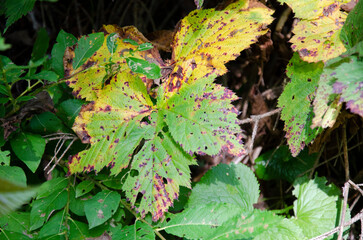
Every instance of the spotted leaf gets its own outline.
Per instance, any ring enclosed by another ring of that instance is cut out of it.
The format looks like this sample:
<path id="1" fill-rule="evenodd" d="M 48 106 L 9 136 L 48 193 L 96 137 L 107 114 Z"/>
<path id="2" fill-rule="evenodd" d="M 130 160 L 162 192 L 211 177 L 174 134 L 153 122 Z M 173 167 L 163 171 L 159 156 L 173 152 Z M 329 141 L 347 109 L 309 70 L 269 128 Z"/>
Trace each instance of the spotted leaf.
<path id="1" fill-rule="evenodd" d="M 175 35 L 172 45 L 173 47 L 171 64 L 172 71 L 164 86 L 165 92 L 171 92 L 168 96 L 173 95 L 180 87 L 186 83 L 188 84 L 195 80 L 215 72 L 219 76 L 227 72 L 227 70 L 224 64 L 229 61 L 234 59 L 239 55 L 241 51 L 247 48 L 253 43 L 257 41 L 257 38 L 267 32 L 266 25 L 270 24 L 273 19 L 271 15 L 273 11 L 258 3 L 246 1 L 239 1 L 222 10 L 208 9 L 198 9 L 192 12 L 182 20 Z"/>
<path id="2" fill-rule="evenodd" d="M 287 68 L 287 75 L 291 78 L 291 82 L 287 84 L 278 101 L 278 106 L 282 108 L 281 119 L 285 121 L 284 129 L 286 132 L 287 141 L 291 152 L 293 156 L 297 156 L 304 147 L 315 138 L 320 129 L 311 129 L 313 115 L 313 111 L 311 104 L 315 96 L 314 94 L 318 84 L 319 78 L 322 72 L 323 66 L 322 62 L 316 63 L 308 63 L 301 60 L 299 56 L 295 53 L 292 59 L 291 59 Z"/>

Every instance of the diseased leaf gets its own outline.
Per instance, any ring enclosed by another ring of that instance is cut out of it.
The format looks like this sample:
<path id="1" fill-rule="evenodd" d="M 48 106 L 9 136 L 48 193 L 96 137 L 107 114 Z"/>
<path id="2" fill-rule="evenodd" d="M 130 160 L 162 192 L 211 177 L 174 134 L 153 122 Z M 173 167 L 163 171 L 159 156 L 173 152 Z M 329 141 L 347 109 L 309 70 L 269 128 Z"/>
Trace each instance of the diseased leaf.
<path id="1" fill-rule="evenodd" d="M 106 34 L 101 47 L 80 66 L 81 72 L 72 66 L 69 62 L 75 61 L 74 52 L 69 47 L 65 54 L 65 77 L 73 76 L 67 80 L 67 84 L 73 89 L 73 93 L 79 98 L 84 98 L 89 101 L 96 100 L 100 96 L 104 94 L 103 91 L 106 85 L 110 84 L 114 81 L 116 81 L 121 77 L 126 78 L 121 80 L 123 81 L 129 78 L 134 79 L 135 77 L 128 66 L 126 60 L 127 57 L 132 57 L 140 59 L 152 59 L 152 63 L 159 65 L 164 64 L 155 48 L 145 51 L 135 51 L 139 45 L 145 43 L 147 40 L 135 27 L 126 27 L 120 28 L 112 25 L 108 25 L 103 27 L 103 30 Z M 110 34 L 113 34 L 114 44 L 113 54 L 111 54 L 108 48 L 107 41 L 109 38 Z M 132 41 L 135 41 L 136 46 L 125 41 L 125 37 L 133 38 Z M 92 82 L 88 81 L 90 76 L 92 76 Z"/>
<path id="2" fill-rule="evenodd" d="M 332 0 L 316 1 L 312 1 L 290 0 L 277 0 L 281 3 L 285 3 L 291 7 L 295 14 L 295 17 L 303 19 L 315 19 L 321 17 L 319 16 L 327 15 L 333 10 L 331 9 L 335 9 L 337 5 L 341 5 L 342 3 L 346 3 L 350 1 L 348 0 Z"/>
<path id="3" fill-rule="evenodd" d="M 258 37 L 266 33 L 265 26 L 271 23 L 273 19 L 271 16 L 272 11 L 263 5 L 255 2 L 243 1 L 239 1 L 230 5 L 226 9 L 219 11 L 210 8 L 205 10 L 200 9 L 192 12 L 182 20 L 175 35 L 172 45 L 173 46 L 172 59 L 173 64 L 171 73 L 164 85 L 164 89 L 166 96 L 170 96 L 179 91 L 181 87 L 203 77 L 209 76 L 213 73 L 221 75 L 227 72 L 225 63 L 236 58 L 241 51 L 249 47 L 252 43 L 256 42 Z"/>
<path id="4" fill-rule="evenodd" d="M 293 157 L 297 156 L 301 150 L 305 147 L 305 145 L 311 142 L 321 130 L 320 128 L 311 129 L 313 115 L 313 111 L 311 104 L 315 96 L 314 93 L 318 85 L 319 78 L 323 69 L 323 65 L 321 62 L 317 63 L 309 63 L 302 61 L 296 53 L 295 53 L 289 63 L 287 69 L 287 75 L 291 78 L 291 82 L 287 84 L 283 92 L 278 100 L 278 106 L 282 108 L 281 119 L 285 121 L 284 129 L 286 132 L 286 138 Z"/>
<path id="5" fill-rule="evenodd" d="M 102 46 L 104 39 L 104 34 L 102 33 L 95 33 L 91 34 L 87 35 L 89 36 L 84 36 L 80 39 L 78 40 L 77 45 L 74 52 L 75 55 L 72 63 L 73 69 L 77 70 L 80 66 L 84 64 L 88 58 L 89 58 Z"/>
<path id="6" fill-rule="evenodd" d="M 340 33 L 346 18 L 346 13 L 340 11 L 339 4 L 334 4 L 329 7 L 329 11 L 320 16 L 316 19 L 310 20 L 302 20 L 294 27 L 293 32 L 295 35 L 291 38 L 292 48 L 293 50 L 298 52 L 303 60 L 309 62 L 313 62 L 326 61 L 336 57 L 346 51 L 345 47 L 340 39 Z M 313 1 L 316 2 L 325 2 L 323 1 Z"/>
<path id="7" fill-rule="evenodd" d="M 334 184 L 326 185 L 327 183 L 325 178 L 316 177 L 312 181 L 305 177 L 297 179 L 297 180 L 294 184 L 293 194 L 298 198 L 294 203 L 294 209 L 295 217 L 290 219 L 301 228 L 305 236 L 309 238 L 309 239 L 320 235 L 334 228 L 339 224 L 342 201 L 340 198 L 340 191 Z M 349 220 L 350 215 L 348 210 L 346 220 Z"/>
<path id="8" fill-rule="evenodd" d="M 1 151 L 0 149 L 0 165 L 3 166 L 9 166 L 10 162 L 10 151 Z"/>
<path id="9" fill-rule="evenodd" d="M 64 222 L 65 222 L 65 218 L 67 217 L 65 212 L 64 210 L 57 213 L 49 219 L 49 221 L 40 229 L 39 234 L 39 238 L 51 237 L 52 236 L 63 235 L 66 233 L 67 227 Z"/>
<path id="10" fill-rule="evenodd" d="M 118 37 L 117 33 L 112 33 L 107 36 L 106 44 L 107 42 L 107 47 L 110 53 L 111 54 L 115 53 L 115 52 L 117 48 L 117 42 L 116 42 Z"/>
<path id="11" fill-rule="evenodd" d="M 237 110 L 230 102 L 237 99 L 233 92 L 219 85 L 212 83 L 215 76 L 214 74 L 206 78 L 200 79 L 187 85 L 180 89 L 179 93 L 164 101 L 160 101 L 159 109 L 161 115 L 168 126 L 170 132 L 173 137 L 182 147 L 187 152 L 191 154 L 195 152 L 202 154 L 216 155 L 222 150 L 236 156 L 239 156 L 245 153 L 239 132 L 241 132 L 237 119 Z"/>
<path id="12" fill-rule="evenodd" d="M 75 197 L 77 198 L 84 195 L 85 194 L 89 192 L 93 189 L 94 185 L 95 185 L 94 182 L 93 182 L 89 180 L 84 180 L 86 181 L 83 181 L 79 184 L 77 185 L 76 190 L 76 195 Z"/>
<path id="13" fill-rule="evenodd" d="M 356 56 L 352 56 L 348 58 L 348 62 L 344 62 L 339 65 L 335 70 L 333 75 L 337 79 L 333 85 L 333 92 L 340 95 L 339 103 L 346 102 L 346 106 L 350 111 L 363 117 L 363 61 L 359 60 Z"/>
<path id="14" fill-rule="evenodd" d="M 151 63 L 145 60 L 132 57 L 129 57 L 125 59 L 129 67 L 132 71 L 136 73 L 140 73 L 146 75 L 147 78 L 152 79 L 156 79 L 161 77 L 160 68 L 157 64 L 153 63 Z"/>
<path id="15" fill-rule="evenodd" d="M 112 217 L 112 216 L 116 211 L 120 204 L 121 196 L 115 191 L 104 190 L 98 193 L 93 197 L 87 201 L 86 201 L 84 206 L 87 220 L 88 220 L 89 226 L 90 229 L 100 225 L 105 222 Z"/>
<path id="16" fill-rule="evenodd" d="M 1 233 L 0 234 L 0 239 L 8 239 L 4 237 L 5 233 L 9 240 L 10 239 L 34 239 L 35 237 L 33 233 L 30 233 L 29 228 L 29 219 L 30 213 L 26 212 L 13 212 L 9 214 L 4 216 L 0 216 L 0 225 L 2 229 Z"/>

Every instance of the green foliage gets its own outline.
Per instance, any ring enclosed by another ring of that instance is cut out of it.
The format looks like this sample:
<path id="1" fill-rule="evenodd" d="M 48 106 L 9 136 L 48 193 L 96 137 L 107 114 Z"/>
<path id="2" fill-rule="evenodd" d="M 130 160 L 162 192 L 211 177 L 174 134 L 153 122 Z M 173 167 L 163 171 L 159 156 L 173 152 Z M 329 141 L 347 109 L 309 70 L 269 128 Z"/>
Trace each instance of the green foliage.
<path id="1" fill-rule="evenodd" d="M 280 179 L 293 183 L 295 202 L 282 211 L 294 209 L 286 215 L 276 215 L 274 211 L 254 209 L 259 197 L 259 183 L 251 170 L 243 164 L 218 165 L 207 172 L 199 182 L 191 185 L 189 165 L 197 164 L 195 155 L 217 155 L 221 153 L 239 156 L 247 153 L 242 143 L 237 109 L 231 103 L 239 98 L 231 91 L 213 82 L 215 78 L 227 72 L 226 63 L 234 59 L 268 30 L 266 26 L 272 22 L 272 11 L 260 3 L 240 0 L 222 10 L 202 9 L 203 1 L 195 1 L 197 9 L 181 20 L 174 34 L 171 59 L 163 60 L 155 47 L 134 27 L 103 26 L 100 32 L 77 38 L 61 29 L 54 45 L 49 49 L 49 37 L 45 29 L 40 29 L 27 65 L 19 66 L 6 56 L 0 56 L 0 118 L 2 126 L 0 130 L 0 215 L 0 239 L 88 239 L 105 235 L 117 239 L 154 239 L 163 235 L 192 239 L 309 239 L 334 228 L 339 224 L 342 202 L 339 189 L 321 177 L 310 179 L 302 175 L 312 168 L 318 154 L 308 155 L 306 147 L 324 128 L 333 127 L 343 105 L 353 113 L 363 116 L 362 79 L 363 74 L 362 1 L 347 15 L 339 9 L 345 1 L 280 1 L 288 4 L 301 21 L 293 28 L 292 48 L 295 52 L 287 68 L 287 76 L 291 79 L 279 99 L 289 148 L 283 146 L 261 155 L 255 162 L 256 176 L 262 180 Z M 3 11 L 7 20 L 5 29 L 32 9 L 35 1 L 18 1 L 4 0 Z M 42 161 L 60 165 L 44 175 L 49 181 L 34 178 L 40 171 Z M 26 82 L 26 88 L 15 97 L 13 90 L 21 80 Z M 0 51 L 10 48 L 0 36 Z M 28 180 L 40 184 L 39 188 L 27 186 Z M 83 144 L 72 135 L 74 130 Z M 348 209 L 346 221 L 351 217 Z"/>

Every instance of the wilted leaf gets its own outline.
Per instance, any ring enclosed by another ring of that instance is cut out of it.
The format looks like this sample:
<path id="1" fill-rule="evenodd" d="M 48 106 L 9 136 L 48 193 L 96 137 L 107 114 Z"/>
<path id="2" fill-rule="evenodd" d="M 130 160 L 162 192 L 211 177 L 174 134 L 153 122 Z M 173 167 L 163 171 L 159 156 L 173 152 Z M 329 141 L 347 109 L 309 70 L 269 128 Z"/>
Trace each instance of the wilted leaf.
<path id="1" fill-rule="evenodd" d="M 319 128 L 315 129 L 311 129 L 313 115 L 313 111 L 311 104 L 315 96 L 314 93 L 318 85 L 319 78 L 323 69 L 323 65 L 321 62 L 317 63 L 309 63 L 302 61 L 296 52 L 288 64 L 287 71 L 287 75 L 291 78 L 291 82 L 287 84 L 278 101 L 278 106 L 282 108 L 281 119 L 285 121 L 284 129 L 286 132 L 286 136 L 292 155 L 297 156 L 302 149 L 315 138 L 319 131 Z"/>
<path id="2" fill-rule="evenodd" d="M 326 14 L 319 16 L 319 18 L 311 20 L 302 20 L 294 27 L 293 32 L 295 35 L 291 38 L 292 48 L 293 50 L 298 52 L 303 60 L 309 62 L 313 62 L 326 61 L 336 57 L 346 51 L 342 41 L 340 39 L 340 33 L 346 18 L 346 13 L 341 12 L 338 4 L 333 4 Z M 315 1 L 318 2 L 325 2 L 323 1 Z"/>

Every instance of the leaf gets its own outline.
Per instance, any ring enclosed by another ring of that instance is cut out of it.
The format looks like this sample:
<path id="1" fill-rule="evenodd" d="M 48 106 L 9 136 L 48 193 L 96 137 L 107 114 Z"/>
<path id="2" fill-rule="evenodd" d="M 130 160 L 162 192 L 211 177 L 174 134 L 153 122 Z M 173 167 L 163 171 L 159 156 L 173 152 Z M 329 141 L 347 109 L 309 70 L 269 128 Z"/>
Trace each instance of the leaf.
<path id="1" fill-rule="evenodd" d="M 104 190 L 98 193 L 92 198 L 85 202 L 84 208 L 85 208 L 86 217 L 88 221 L 89 225 L 89 229 L 93 228 L 100 225 L 105 222 L 112 217 L 112 216 L 116 211 L 120 204 L 121 196 L 115 191 Z"/>
<path id="2" fill-rule="evenodd" d="M 340 35 L 341 39 L 345 45 L 347 49 L 349 49 L 355 46 L 360 42 L 363 40 L 363 13 L 362 15 L 363 9 L 363 3 L 362 1 L 358 1 L 353 9 L 349 14 L 345 22 Z"/>
<path id="3" fill-rule="evenodd" d="M 230 102 L 237 99 L 233 92 L 219 85 L 212 83 L 216 75 L 212 75 L 207 78 L 204 78 L 185 86 L 181 88 L 178 94 L 159 102 L 158 106 L 160 113 L 168 127 L 173 138 L 181 145 L 184 150 L 190 154 L 194 153 L 203 154 L 216 155 L 222 150 L 236 156 L 239 156 L 245 153 L 240 134 L 241 131 L 237 121 L 237 110 Z"/>
<path id="4" fill-rule="evenodd" d="M 72 219 L 70 219 L 69 224 L 69 239 L 74 239 L 85 240 L 89 238 L 90 236 L 88 228 L 88 225 L 82 222 L 77 221 Z"/>
<path id="5" fill-rule="evenodd" d="M 208 76 L 213 73 L 221 75 L 227 72 L 225 63 L 236 58 L 241 51 L 249 47 L 252 43 L 256 42 L 258 37 L 266 33 L 264 26 L 272 22 L 273 18 L 271 17 L 272 11 L 261 4 L 247 1 L 240 1 L 230 5 L 226 9 L 219 11 L 212 9 L 200 10 L 195 10 L 182 20 L 174 37 L 173 43 L 172 62 L 175 62 L 169 78 L 164 85 L 164 90 L 167 96 L 171 96 L 181 88 L 185 83 L 189 84 L 200 78 Z"/>
<path id="6" fill-rule="evenodd" d="M 161 132 L 145 143 L 141 150 L 135 155 L 130 168 L 138 171 L 137 176 L 128 175 L 122 189 L 126 192 L 127 200 L 131 202 L 132 206 L 135 206 L 136 199 L 139 192 L 143 195 L 139 204 L 136 209 L 143 218 L 148 212 L 152 212 L 153 221 L 158 221 L 172 204 L 174 199 L 178 198 L 180 185 L 185 186 L 190 188 L 190 171 L 188 165 L 195 164 L 194 158 L 187 154 L 174 142 L 169 134 Z"/>
<path id="7" fill-rule="evenodd" d="M 92 34 L 87 35 L 89 36 L 85 36 L 78 40 L 77 45 L 74 52 L 75 56 L 73 62 L 73 69 L 78 69 L 81 65 L 85 63 L 87 59 L 91 57 L 102 45 L 104 40 L 104 34 L 102 33 L 94 33 Z"/>
<path id="8" fill-rule="evenodd" d="M 67 228 L 65 225 L 66 212 L 64 210 L 57 213 L 49 219 L 49 221 L 40 229 L 39 234 L 39 238 L 42 238 L 59 235 L 65 235 Z"/>
<path id="9" fill-rule="evenodd" d="M 237 205 L 231 203 L 211 202 L 206 204 L 202 202 L 201 203 L 187 209 L 171 218 L 171 219 L 163 229 L 168 233 L 171 234 L 189 239 L 206 239 L 205 237 L 213 233 L 216 227 L 220 226 L 229 219 L 237 215 L 241 214 L 241 207 Z"/>
<path id="10" fill-rule="evenodd" d="M 350 111 L 363 117 L 363 62 L 355 56 L 351 56 L 349 59 L 349 62 L 344 62 L 339 65 L 332 74 L 333 74 L 336 79 L 335 83 L 333 85 L 333 92 L 340 95 L 339 103 L 346 102 L 346 106 Z"/>
<path id="11" fill-rule="evenodd" d="M 29 239 L 34 238 L 33 234 L 29 232 L 29 219 L 30 213 L 26 212 L 13 212 L 9 214 L 4 216 L 0 216 L 0 225 L 2 229 L 2 231 L 6 231 L 6 235 L 11 232 L 18 233 L 19 233 L 18 238 L 9 238 L 12 239 Z M 7 239 L 3 237 L 5 236 L 0 234 L 0 238 L 3 239 Z M 27 236 L 29 238 L 24 238 Z"/>
<path id="12" fill-rule="evenodd" d="M 1 218 L 2 216 L 11 212 L 22 206 L 22 205 L 26 203 L 34 196 L 36 192 L 36 188 L 29 188 L 25 186 L 22 185 L 24 184 L 18 184 L 12 181 L 10 181 L 4 178 L 2 178 L 6 176 L 1 176 L 0 181 L 0 214 Z"/>
<path id="13" fill-rule="evenodd" d="M 5 14 L 7 19 L 6 24 L 4 31 L 5 33 L 9 27 L 16 21 L 22 17 L 22 16 L 27 14 L 28 12 L 32 10 L 35 2 L 35 0 L 21 0 L 15 1 L 9 0 L 5 0 Z"/>
<path id="14" fill-rule="evenodd" d="M 336 57 L 346 51 L 343 43 L 340 39 L 340 33 L 346 18 L 346 13 L 341 12 L 338 4 L 329 5 L 329 11 L 325 15 L 321 15 L 318 19 L 310 20 L 302 20 L 294 27 L 293 32 L 295 35 L 291 38 L 292 48 L 294 51 L 298 51 L 301 57 L 304 61 L 311 62 L 327 61 L 328 60 Z"/>
<path id="15" fill-rule="evenodd" d="M 32 75 L 26 78 L 29 78 L 27 79 L 46 80 L 52 82 L 56 82 L 58 79 L 58 75 L 55 73 L 51 71 L 45 70 L 42 71 L 36 74 Z"/>
<path id="16" fill-rule="evenodd" d="M 3 166 L 9 166 L 10 162 L 10 151 L 1 151 L 0 149 L 0 165 Z"/>
<path id="17" fill-rule="evenodd" d="M 49 45 L 49 37 L 47 32 L 45 28 L 40 28 L 37 33 L 37 37 L 35 43 L 34 43 L 32 52 L 31 61 L 36 62 L 36 61 L 41 59 L 46 53 Z"/>
<path id="18" fill-rule="evenodd" d="M 204 0 L 194 0 L 195 6 L 196 4 L 197 9 L 200 9 L 202 7 Z"/>
<path id="19" fill-rule="evenodd" d="M 38 167 L 41 159 L 44 152 L 46 143 L 44 139 L 39 135 L 23 132 L 22 132 L 10 139 L 10 143 L 13 150 L 16 156 L 27 165 L 30 170 L 34 173 Z"/>
<path id="20" fill-rule="evenodd" d="M 144 74 L 147 78 L 152 79 L 157 79 L 161 77 L 160 68 L 159 66 L 154 63 L 151 63 L 145 60 L 132 57 L 129 57 L 125 59 L 129 67 L 133 72 L 138 73 Z"/>
<path id="21" fill-rule="evenodd" d="M 111 54 L 115 53 L 115 52 L 117 48 L 117 43 L 116 41 L 118 37 L 117 33 L 112 33 L 107 36 L 106 44 L 107 42 L 107 47 L 109 51 Z"/>
<path id="22" fill-rule="evenodd" d="M 309 20 L 315 19 L 321 17 L 319 16 L 327 15 L 338 5 L 349 2 L 349 0 L 336 0 L 314 1 L 307 1 L 309 2 L 298 0 L 277 0 L 281 3 L 285 3 L 290 6 L 290 8 L 294 11 L 295 15 L 295 17 L 303 19 L 311 19 Z"/>
<path id="23" fill-rule="evenodd" d="M 0 175 L 2 179 L 6 179 L 6 180 L 15 184 L 22 187 L 26 187 L 26 177 L 24 171 L 20 167 L 14 166 L 0 166 Z"/>
<path id="24" fill-rule="evenodd" d="M 32 203 L 32 207 L 30 215 L 30 231 L 40 228 L 44 223 L 55 211 L 63 208 L 67 204 L 68 198 L 68 192 L 66 187 L 68 182 L 67 178 L 56 178 L 42 184 L 38 192 L 37 199 Z"/>
<path id="25" fill-rule="evenodd" d="M 340 57 L 329 60 L 326 64 L 320 77 L 319 84 L 313 104 L 314 104 L 314 116 L 311 128 L 320 127 L 325 128 L 329 127 L 333 127 L 340 112 L 342 105 L 339 101 L 339 95 L 333 93 L 333 88 L 332 83 L 336 82 L 335 75 L 335 68 L 340 65 L 340 61 L 345 61 L 348 59 L 341 59 Z"/>
<path id="26" fill-rule="evenodd" d="M 149 114 L 152 104 L 150 99 L 146 92 L 146 88 L 140 79 L 136 77 L 130 78 L 123 77 L 123 72 L 115 76 L 119 78 L 118 82 L 111 82 L 103 91 L 112 93 L 103 95 L 95 103 L 91 103 L 81 109 L 80 115 L 76 119 L 73 129 L 84 143 L 92 143 L 91 149 L 83 151 L 74 156 L 69 164 L 70 173 L 95 170 L 99 171 L 106 166 L 112 166 L 111 173 L 116 174 L 129 165 L 132 153 L 151 128 L 149 125 L 140 123 L 141 119 Z M 93 161 L 97 158 L 97 162 Z"/>
<path id="27" fill-rule="evenodd" d="M 295 217 L 291 220 L 301 228 L 305 236 L 310 239 L 326 232 L 336 227 L 340 220 L 340 216 L 342 201 L 340 198 L 340 191 L 334 184 L 327 185 L 326 179 L 322 177 L 316 177 L 310 181 L 307 177 L 303 177 L 296 180 L 294 184 L 295 189 L 293 190 L 293 194 L 298 198 L 294 203 L 294 209 Z M 348 219 L 349 217 L 349 211 L 348 213 Z"/>
<path id="28" fill-rule="evenodd" d="M 283 92 L 278 100 L 278 106 L 282 108 L 281 119 L 285 121 L 284 129 L 286 132 L 285 138 L 286 137 L 292 156 L 297 156 L 301 150 L 305 147 L 305 145 L 311 142 L 321 130 L 320 128 L 311 129 L 311 124 L 313 116 L 313 110 L 311 106 L 311 103 L 314 98 L 314 93 L 318 85 L 319 78 L 323 69 L 323 65 L 321 62 L 317 63 L 309 63 L 302 61 L 295 52 L 287 67 L 287 75 L 291 78 L 291 82 L 286 85 Z"/>
<path id="29" fill-rule="evenodd" d="M 140 221 L 136 221 L 134 225 L 126 226 L 122 227 L 124 228 L 119 227 L 119 226 L 113 229 L 112 230 L 112 239 L 134 240 L 154 240 L 155 238 L 155 234 L 152 228 L 148 225 L 147 224 Z"/>
<path id="30" fill-rule="evenodd" d="M 287 146 L 281 146 L 276 149 L 265 153 L 260 155 L 255 161 L 256 164 L 255 167 L 256 172 L 255 172 L 259 179 L 267 180 L 276 179 L 282 179 L 287 181 L 293 183 L 297 177 L 309 170 L 313 168 L 315 161 L 317 157 L 317 154 L 313 154 L 309 155 L 308 150 L 305 149 L 299 153 L 298 157 L 292 157 L 290 152 Z"/>
<path id="31" fill-rule="evenodd" d="M 1 35 L 0 33 L 0 51 L 5 51 L 11 48 L 11 45 L 10 44 L 6 44 L 5 41 L 5 40 Z"/>
<path id="32" fill-rule="evenodd" d="M 300 229 L 292 222 L 287 220 L 280 216 L 275 215 L 271 212 L 267 211 L 255 210 L 249 214 L 240 214 L 231 219 L 223 224 L 222 226 L 217 228 L 214 233 L 206 237 L 205 239 L 212 240 L 216 239 L 220 240 L 229 239 L 259 239 L 257 240 L 266 239 L 303 240 L 306 239 L 302 234 Z"/>
<path id="33" fill-rule="evenodd" d="M 8 88 L 6 86 L 2 85 L 0 85 L 0 93 L 8 97 L 10 95 L 9 92 Z"/>
<path id="34" fill-rule="evenodd" d="M 81 72 L 77 71 L 71 64 L 65 64 L 65 77 L 73 76 L 67 80 L 67 84 L 73 89 L 73 93 L 79 98 L 84 98 L 89 101 L 96 100 L 100 95 L 104 94 L 103 91 L 106 85 L 110 84 L 115 81 L 119 80 L 120 77 L 128 79 L 129 78 L 133 79 L 136 78 L 129 68 L 126 62 L 126 58 L 131 56 L 140 59 L 153 59 L 153 63 L 160 65 L 163 63 L 157 50 L 153 48 L 147 51 L 139 52 L 133 52 L 137 49 L 138 45 L 143 43 L 147 40 L 135 27 L 128 27 L 120 28 L 112 25 L 103 26 L 103 31 L 106 33 L 103 45 L 81 66 L 80 65 Z M 117 33 L 115 41 L 116 48 L 114 54 L 111 54 L 107 46 L 107 39 L 109 34 Z M 65 61 L 70 62 L 75 61 L 74 57 L 74 53 L 69 47 L 65 54 Z M 136 42 L 136 46 L 124 41 L 126 36 L 131 37 Z M 92 82 L 89 81 L 89 76 L 92 76 Z"/>
<path id="35" fill-rule="evenodd" d="M 77 39 L 71 34 L 64 31 L 65 30 L 60 30 L 57 37 L 56 42 L 53 47 L 51 53 L 51 66 L 53 69 L 59 76 L 61 79 L 64 75 L 64 72 L 63 59 L 66 48 L 72 46 L 77 43 Z"/>
<path id="36" fill-rule="evenodd" d="M 54 114 L 50 112 L 45 112 L 38 114 L 33 116 L 33 117 L 29 122 L 27 129 L 33 133 L 44 134 L 42 135 L 60 132 L 67 132 L 67 128 L 64 126 L 62 121 Z"/>
<path id="37" fill-rule="evenodd" d="M 224 164 L 220 164 L 214 167 L 206 173 L 198 184 L 193 189 L 187 205 L 189 209 L 201 204 L 206 204 L 214 202 L 219 203 L 230 203 L 236 205 L 246 213 L 253 211 L 253 204 L 257 203 L 259 195 L 259 185 L 256 178 L 251 170 L 247 166 L 240 164 L 234 164 L 228 165 Z"/>
<path id="38" fill-rule="evenodd" d="M 67 126 L 71 128 L 73 126 L 75 118 L 76 118 L 80 111 L 82 106 L 84 103 L 84 101 L 77 99 L 68 99 L 60 103 L 57 109 L 58 110 L 56 114 Z"/>
<path id="39" fill-rule="evenodd" d="M 89 180 L 84 180 L 86 181 L 83 181 L 77 185 L 76 190 L 76 195 L 75 197 L 77 198 L 84 195 L 85 194 L 89 192 L 93 189 L 95 184 L 93 184 L 95 183 Z"/>

